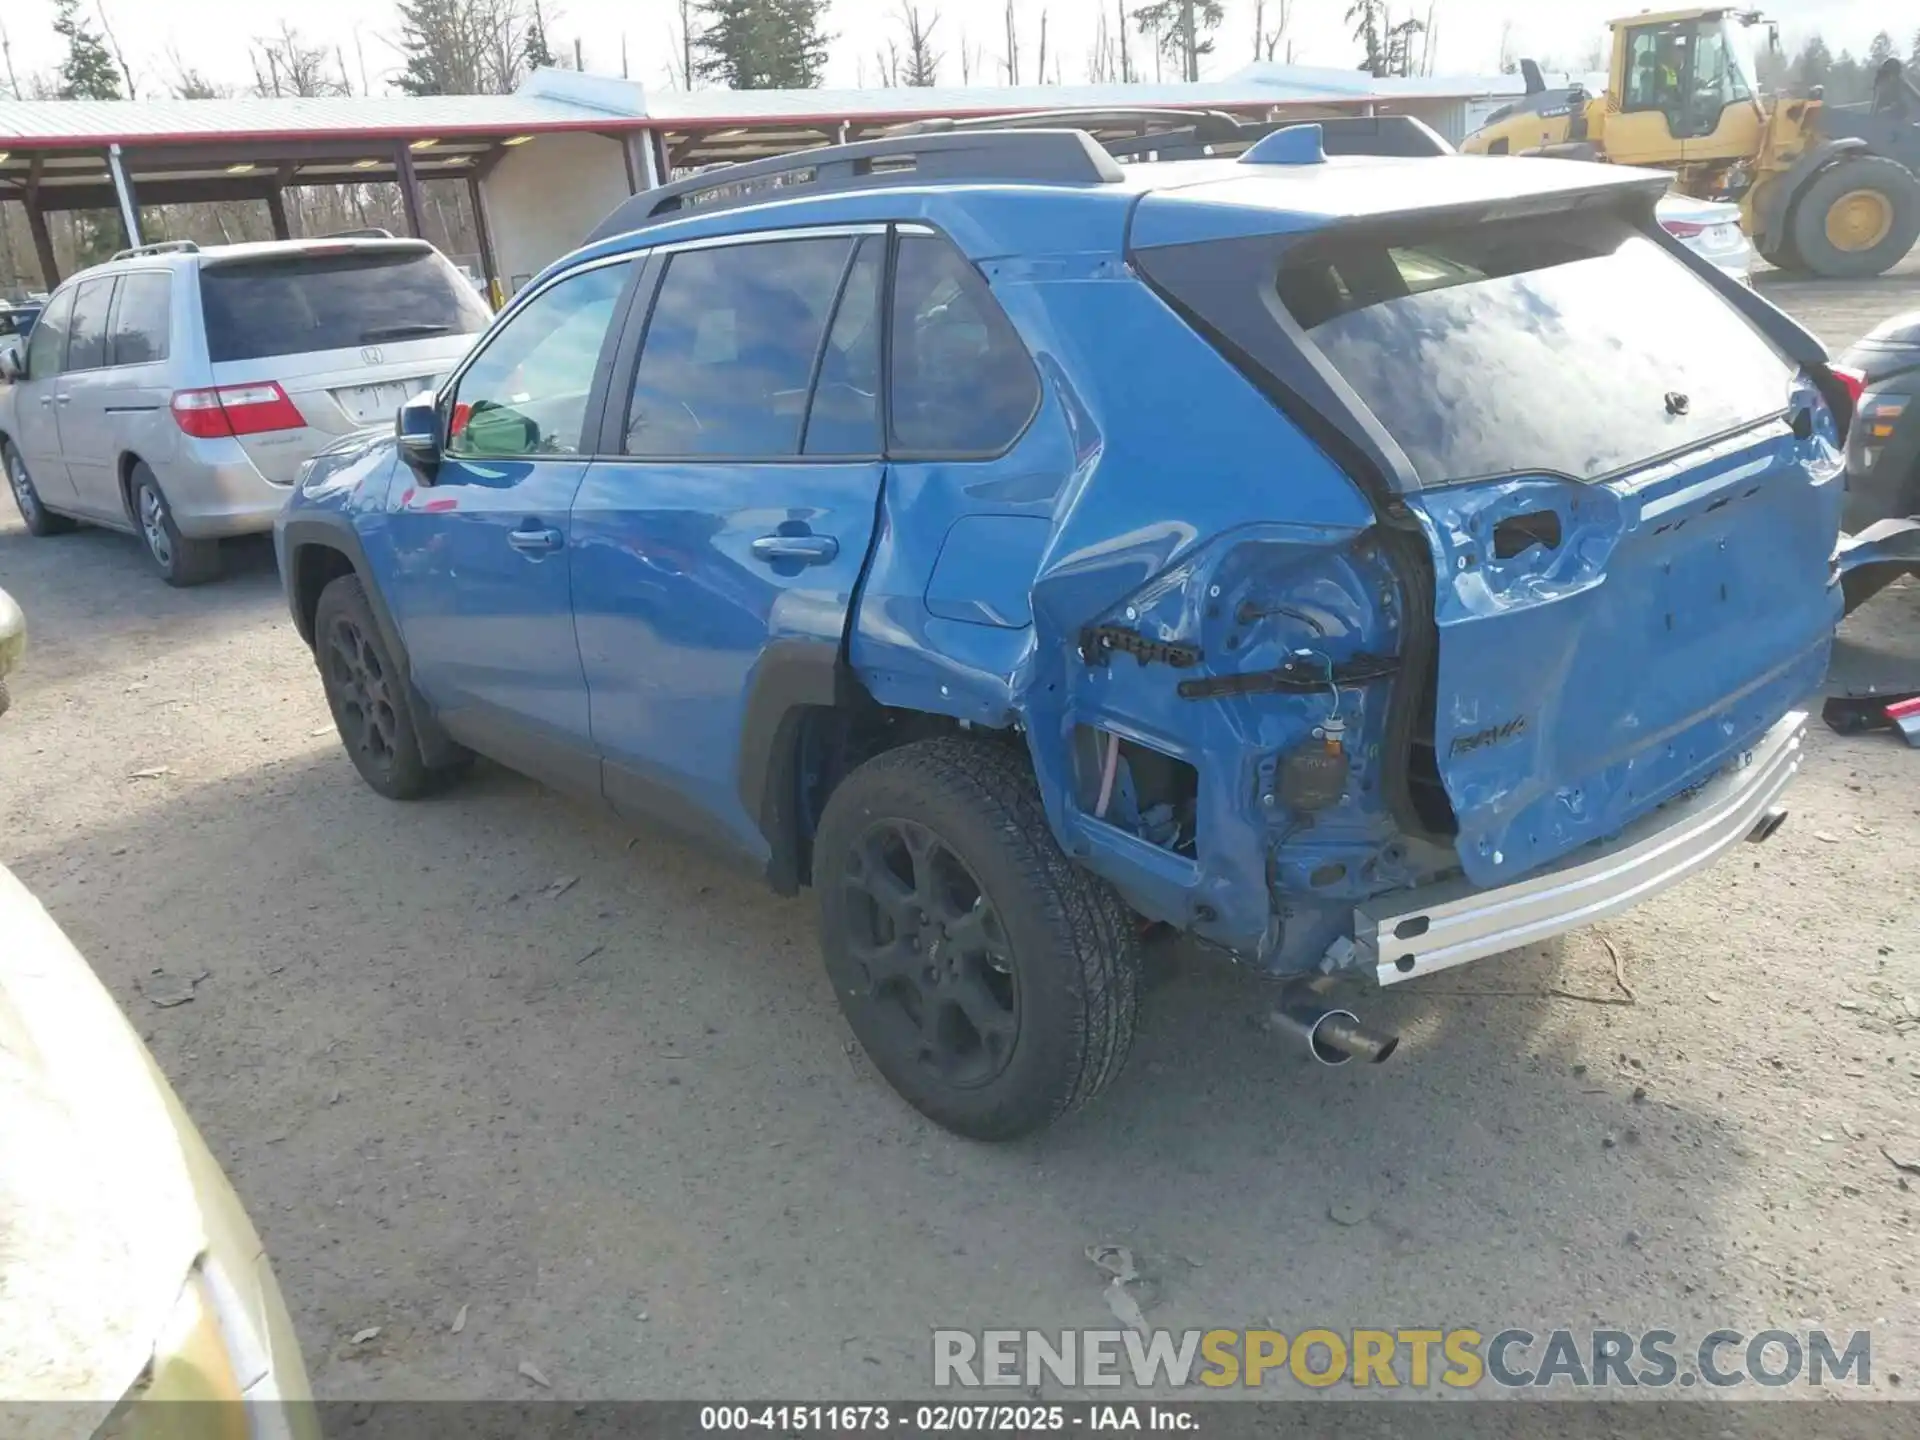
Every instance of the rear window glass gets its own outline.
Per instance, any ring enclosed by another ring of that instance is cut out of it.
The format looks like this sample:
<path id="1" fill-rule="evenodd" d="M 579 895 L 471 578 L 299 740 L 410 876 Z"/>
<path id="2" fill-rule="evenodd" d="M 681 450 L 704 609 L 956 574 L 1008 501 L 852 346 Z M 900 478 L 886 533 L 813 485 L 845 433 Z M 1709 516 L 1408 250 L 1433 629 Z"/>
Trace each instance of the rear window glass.
<path id="1" fill-rule="evenodd" d="M 1622 218 L 1582 214 L 1462 228 L 1312 243 L 1283 262 L 1277 287 L 1283 304 L 1407 454 L 1424 485 L 1512 473 L 1551 472 L 1592 480 L 1782 412 L 1793 375 L 1786 361 L 1713 290 Z"/>
<path id="2" fill-rule="evenodd" d="M 214 363 L 480 333 L 491 322 L 491 312 L 455 268 L 436 252 L 364 250 L 346 254 L 281 256 L 203 267 L 200 278 L 210 358 Z"/>

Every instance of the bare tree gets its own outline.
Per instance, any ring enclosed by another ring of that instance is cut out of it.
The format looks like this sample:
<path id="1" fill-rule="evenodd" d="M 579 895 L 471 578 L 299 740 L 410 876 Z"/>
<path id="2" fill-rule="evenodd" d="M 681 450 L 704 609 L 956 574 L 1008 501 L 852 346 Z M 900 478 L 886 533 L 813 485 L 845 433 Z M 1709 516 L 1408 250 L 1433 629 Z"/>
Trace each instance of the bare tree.
<path id="1" fill-rule="evenodd" d="M 1285 41 L 1292 17 L 1293 0 L 1255 0 L 1253 32 L 1254 36 L 1254 60 L 1272 62 L 1278 56 Z"/>
<path id="2" fill-rule="evenodd" d="M 18 99 L 23 98 L 11 56 L 11 43 L 3 22 L 0 20 L 0 55 L 4 55 L 9 94 L 11 98 Z"/>
<path id="3" fill-rule="evenodd" d="M 910 87 L 931 87 L 937 83 L 937 73 L 944 55 L 933 47 L 932 40 L 940 18 L 937 9 L 924 18 L 918 6 L 910 0 L 900 0 L 900 19 L 906 31 L 906 48 L 904 61 L 897 69 L 897 83 Z"/>
<path id="4" fill-rule="evenodd" d="M 696 51 L 699 41 L 698 6 L 695 0 L 675 0 L 676 20 L 668 27 L 672 48 L 668 65 L 670 87 L 691 91 L 697 78 Z"/>
<path id="5" fill-rule="evenodd" d="M 312 97 L 345 95 L 351 93 L 344 74 L 334 70 L 335 56 L 325 46 L 306 42 L 295 28 L 283 20 L 278 35 L 254 40 L 249 49 L 255 77 L 255 93 L 264 96 Z"/>
<path id="6" fill-rule="evenodd" d="M 1108 27 L 1104 5 L 1098 13 L 1093 41 L 1087 56 L 1087 79 L 1090 84 L 1105 84 L 1115 79 L 1116 64 L 1112 39 Z"/>
<path id="7" fill-rule="evenodd" d="M 1006 0 L 1004 12 L 1004 50 L 1001 65 L 1006 85 L 1017 86 L 1020 82 L 1020 72 L 1018 32 L 1014 0 Z"/>
<path id="8" fill-rule="evenodd" d="M 1044 84 L 1048 81 L 1046 71 L 1048 16 L 1047 11 L 1043 8 L 1040 15 L 1037 74 L 1037 83 Z"/>
<path id="9" fill-rule="evenodd" d="M 175 47 L 169 46 L 166 52 L 174 77 L 170 87 L 175 97 L 185 99 L 227 98 L 234 93 L 232 86 L 211 81 L 196 67 L 185 62 Z"/>
<path id="10" fill-rule="evenodd" d="M 962 85 L 970 85 L 974 75 L 983 71 L 982 56 L 979 47 L 971 41 L 964 28 L 961 33 L 959 56 Z"/>
<path id="11" fill-rule="evenodd" d="M 1518 68 L 1513 45 L 1513 24 L 1511 20 L 1503 21 L 1500 32 L 1497 65 L 1500 73 L 1514 73 Z"/>
<path id="12" fill-rule="evenodd" d="M 137 99 L 137 92 L 130 67 L 120 46 L 107 14 L 104 0 L 96 0 L 96 6 L 108 48 L 124 79 L 127 99 Z"/>

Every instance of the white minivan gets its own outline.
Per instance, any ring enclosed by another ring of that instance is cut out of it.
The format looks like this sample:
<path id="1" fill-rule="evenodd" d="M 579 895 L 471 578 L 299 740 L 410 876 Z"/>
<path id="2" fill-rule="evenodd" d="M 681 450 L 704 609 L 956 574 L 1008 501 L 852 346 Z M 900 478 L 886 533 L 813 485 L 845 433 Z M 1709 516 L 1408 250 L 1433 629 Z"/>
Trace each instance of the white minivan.
<path id="1" fill-rule="evenodd" d="M 453 265 L 426 241 L 360 231 L 348 236 L 203 247 L 180 240 L 130 249 L 65 281 L 49 298 L 21 359 L 0 358 L 0 455 L 25 526 L 35 535 L 57 534 L 81 520 L 139 534 L 167 583 L 189 586 L 219 574 L 221 538 L 270 529 L 302 462 L 342 433 L 391 421 L 401 402 L 447 375 L 491 321 L 491 311 Z"/>

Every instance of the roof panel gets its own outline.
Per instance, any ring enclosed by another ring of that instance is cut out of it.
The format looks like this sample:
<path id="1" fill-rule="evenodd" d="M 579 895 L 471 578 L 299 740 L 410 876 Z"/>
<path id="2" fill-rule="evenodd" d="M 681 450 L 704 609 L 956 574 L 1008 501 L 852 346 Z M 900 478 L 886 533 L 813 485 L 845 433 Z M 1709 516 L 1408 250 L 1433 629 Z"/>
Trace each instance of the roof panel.
<path id="1" fill-rule="evenodd" d="M 142 142 L 342 136 L 395 137 L 614 127 L 634 119 L 538 96 L 517 94 L 500 96 L 271 98 L 115 101 L 0 101 L 0 148 Z"/>

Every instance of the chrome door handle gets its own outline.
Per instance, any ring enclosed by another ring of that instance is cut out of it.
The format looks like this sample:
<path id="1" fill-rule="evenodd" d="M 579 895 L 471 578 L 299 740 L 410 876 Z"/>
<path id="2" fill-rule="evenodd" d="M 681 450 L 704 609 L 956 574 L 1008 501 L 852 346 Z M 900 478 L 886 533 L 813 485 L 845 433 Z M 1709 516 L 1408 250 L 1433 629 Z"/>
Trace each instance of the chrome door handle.
<path id="1" fill-rule="evenodd" d="M 786 535 L 777 534 L 756 538 L 750 547 L 755 557 L 763 561 L 797 560 L 809 564 L 819 564 L 829 562 L 837 556 L 839 545 L 833 536 L 812 534 Z"/>
<path id="2" fill-rule="evenodd" d="M 70 395 L 62 394 L 55 397 L 56 403 L 63 406 L 69 404 L 72 397 Z"/>
<path id="3" fill-rule="evenodd" d="M 509 533 L 508 539 L 511 546 L 522 553 L 537 554 L 550 553 L 561 548 L 564 539 L 558 530 L 550 528 L 522 528 Z"/>

